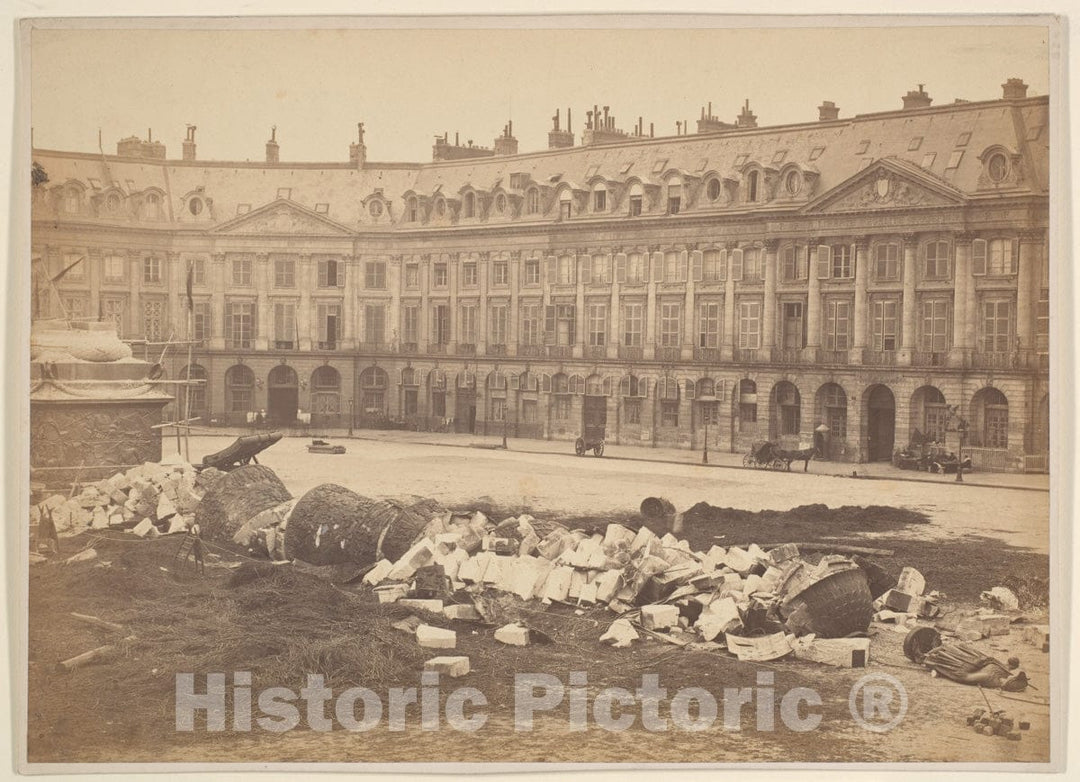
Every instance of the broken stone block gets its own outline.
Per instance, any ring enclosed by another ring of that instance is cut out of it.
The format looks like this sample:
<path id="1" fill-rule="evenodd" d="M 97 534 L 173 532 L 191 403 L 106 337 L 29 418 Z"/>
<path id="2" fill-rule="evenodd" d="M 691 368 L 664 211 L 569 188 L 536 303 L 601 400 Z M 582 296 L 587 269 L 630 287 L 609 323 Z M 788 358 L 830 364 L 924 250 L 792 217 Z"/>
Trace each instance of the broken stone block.
<path id="1" fill-rule="evenodd" d="M 402 598 L 397 602 L 401 606 L 413 610 L 419 610 L 434 613 L 442 613 L 444 605 L 442 600 L 434 599 Z"/>
<path id="2" fill-rule="evenodd" d="M 155 516 L 159 521 L 164 520 L 176 514 L 177 510 L 174 504 L 166 494 L 159 495 L 155 511 Z"/>
<path id="3" fill-rule="evenodd" d="M 457 548 L 461 542 L 463 535 L 459 532 L 444 532 L 434 535 L 434 542 L 438 553 L 444 554 L 448 554 Z"/>
<path id="4" fill-rule="evenodd" d="M 596 584 L 596 601 L 602 603 L 609 603 L 616 595 L 620 587 L 620 582 L 623 574 L 623 570 L 608 570 L 600 573 L 594 583 Z"/>
<path id="5" fill-rule="evenodd" d="M 610 554 L 617 548 L 622 545 L 629 549 L 636 537 L 635 532 L 619 524 L 607 524 L 604 535 L 601 547 L 605 553 Z"/>
<path id="6" fill-rule="evenodd" d="M 727 550 L 714 544 L 705 554 L 702 561 L 702 568 L 707 571 L 717 569 L 723 565 Z"/>
<path id="7" fill-rule="evenodd" d="M 538 553 L 544 558 L 550 560 L 555 560 L 567 549 L 576 545 L 576 541 L 565 528 L 558 527 L 554 529 L 539 542 L 537 549 Z"/>
<path id="8" fill-rule="evenodd" d="M 521 646 L 527 646 L 530 641 L 530 634 L 529 629 L 517 624 L 508 624 L 496 629 L 494 636 L 495 640 L 508 645 Z"/>
<path id="9" fill-rule="evenodd" d="M 404 584 L 389 584 L 376 587 L 375 592 L 380 604 L 385 604 L 394 603 L 403 598 L 408 594 L 408 587 Z"/>
<path id="10" fill-rule="evenodd" d="M 433 542 L 425 538 L 419 541 L 403 555 L 394 565 L 392 571 L 388 574 L 388 578 L 394 580 L 406 580 L 412 578 L 417 569 L 431 564 L 435 552 Z"/>
<path id="11" fill-rule="evenodd" d="M 123 513 L 115 513 L 108 517 L 108 524 L 113 527 L 120 526 L 125 522 L 125 519 Z"/>
<path id="12" fill-rule="evenodd" d="M 135 535 L 139 537 L 146 537 L 151 534 L 151 531 L 157 532 L 150 518 L 144 518 L 130 531 Z"/>
<path id="13" fill-rule="evenodd" d="M 95 549 L 89 548 L 75 554 L 65 560 L 65 564 L 89 561 L 96 559 L 98 555 Z"/>
<path id="14" fill-rule="evenodd" d="M 775 547 L 769 551 L 769 559 L 774 565 L 778 565 L 786 561 L 797 558 L 800 553 L 797 545 L 793 543 L 787 543 Z"/>
<path id="15" fill-rule="evenodd" d="M 553 601 L 565 601 L 568 597 L 570 585 L 574 570 L 567 566 L 560 566 L 553 569 L 546 579 L 543 597 L 544 600 Z"/>
<path id="16" fill-rule="evenodd" d="M 726 553 L 723 564 L 739 574 L 744 575 L 748 573 L 755 563 L 755 559 L 745 550 L 738 547 L 731 547 Z"/>
<path id="17" fill-rule="evenodd" d="M 175 515 L 169 519 L 169 526 L 166 534 L 186 533 L 189 529 L 192 518 L 180 515 Z"/>
<path id="18" fill-rule="evenodd" d="M 393 563 L 386 559 L 382 559 L 373 566 L 363 578 L 363 583 L 373 586 L 379 585 L 389 574 L 393 568 Z"/>
<path id="19" fill-rule="evenodd" d="M 839 667 L 852 668 L 865 668 L 869 660 L 870 638 L 845 638 L 827 639 L 815 638 L 808 643 L 796 645 L 795 654 L 797 658 Z"/>
<path id="20" fill-rule="evenodd" d="M 471 557 L 460 563 L 456 578 L 466 583 L 475 583 L 481 580 L 482 576 L 480 568 L 480 563 L 477 557 Z M 486 568 L 486 560 L 484 560 L 484 565 Z"/>
<path id="21" fill-rule="evenodd" d="M 591 605 L 597 603 L 598 589 L 597 581 L 593 581 L 581 587 L 578 597 L 578 604 Z"/>
<path id="22" fill-rule="evenodd" d="M 633 641 L 638 639 L 639 635 L 627 619 L 617 619 L 599 639 L 600 643 L 609 644 L 615 648 L 624 648 L 630 646 Z"/>
<path id="23" fill-rule="evenodd" d="M 482 577 L 482 583 L 489 585 L 498 585 L 503 579 L 503 572 L 512 568 L 516 558 L 507 556 L 502 556 L 489 552 L 490 556 Z"/>
<path id="24" fill-rule="evenodd" d="M 648 527 L 642 526 L 637 532 L 630 544 L 629 551 L 633 553 L 650 546 L 654 541 L 659 542 L 657 536 Z"/>
<path id="25" fill-rule="evenodd" d="M 962 637 L 969 637 L 973 640 L 993 636 L 1008 635 L 1011 624 L 1011 617 L 999 614 L 984 614 L 965 618 L 957 625 L 956 634 Z M 978 638 L 970 637 L 978 632 Z"/>
<path id="26" fill-rule="evenodd" d="M 568 591 L 568 598 L 571 600 L 578 600 L 580 596 L 582 588 L 587 584 L 587 579 L 585 571 L 579 570 L 575 570 L 572 574 Z"/>
<path id="27" fill-rule="evenodd" d="M 922 595 L 925 590 L 926 584 L 925 579 L 919 571 L 912 567 L 905 566 L 902 570 L 898 580 L 896 590 L 907 595 L 918 596 Z"/>
<path id="28" fill-rule="evenodd" d="M 456 633 L 455 631 L 422 624 L 416 628 L 416 638 L 420 646 L 427 648 L 456 648 Z"/>
<path id="29" fill-rule="evenodd" d="M 915 603 L 915 597 L 910 594 L 902 592 L 897 589 L 892 589 L 883 596 L 882 601 L 884 606 L 889 609 L 903 613 L 914 613 Z"/>
<path id="30" fill-rule="evenodd" d="M 748 596 L 753 594 L 761 589 L 763 581 L 761 576 L 754 574 L 748 574 L 743 583 L 743 593 Z"/>
<path id="31" fill-rule="evenodd" d="M 108 515 L 103 507 L 98 506 L 94 508 L 91 526 L 94 529 L 102 529 L 109 526 Z"/>
<path id="32" fill-rule="evenodd" d="M 679 614 L 678 607 L 673 605 L 649 605 L 641 607 L 641 620 L 644 629 L 655 630 L 667 629 L 678 625 Z"/>
<path id="33" fill-rule="evenodd" d="M 530 529 L 523 537 L 518 548 L 518 556 L 529 556 L 533 554 L 537 551 L 537 547 L 540 542 L 539 536 Z"/>
<path id="34" fill-rule="evenodd" d="M 711 601 L 704 609 L 695 624 L 705 641 L 711 641 L 721 634 L 726 632 L 732 626 L 740 624 L 740 616 L 735 602 L 730 596 Z"/>
<path id="35" fill-rule="evenodd" d="M 1005 587 L 998 586 L 991 589 L 980 594 L 980 599 L 991 604 L 991 606 L 999 610 L 1010 610 L 1014 611 L 1019 609 L 1019 601 L 1015 593 L 1011 590 Z"/>
<path id="36" fill-rule="evenodd" d="M 474 605 L 467 604 L 444 605 L 442 612 L 448 619 L 459 620 L 479 620 L 482 618 Z"/>
<path id="37" fill-rule="evenodd" d="M 470 672 L 470 661 L 468 657 L 464 656 L 442 656 L 425 661 L 424 666 L 424 670 L 429 671 L 435 671 L 453 678 L 457 678 L 466 675 Z"/>

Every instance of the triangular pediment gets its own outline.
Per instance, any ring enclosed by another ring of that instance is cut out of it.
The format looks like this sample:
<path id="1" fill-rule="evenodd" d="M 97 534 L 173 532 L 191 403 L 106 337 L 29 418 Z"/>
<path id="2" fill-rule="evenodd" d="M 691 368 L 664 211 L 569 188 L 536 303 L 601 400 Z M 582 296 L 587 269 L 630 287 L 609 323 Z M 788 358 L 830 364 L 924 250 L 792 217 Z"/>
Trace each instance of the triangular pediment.
<path id="1" fill-rule="evenodd" d="M 215 227 L 211 233 L 231 235 L 307 235 L 330 236 L 352 236 L 355 232 L 346 226 L 288 200 L 279 199 Z"/>
<path id="2" fill-rule="evenodd" d="M 834 188 L 822 194 L 804 207 L 803 211 L 809 213 L 832 213 L 855 212 L 880 209 L 899 209 L 917 207 L 945 207 L 964 204 L 966 198 L 963 192 L 912 163 L 894 158 L 887 158 L 875 162 Z"/>

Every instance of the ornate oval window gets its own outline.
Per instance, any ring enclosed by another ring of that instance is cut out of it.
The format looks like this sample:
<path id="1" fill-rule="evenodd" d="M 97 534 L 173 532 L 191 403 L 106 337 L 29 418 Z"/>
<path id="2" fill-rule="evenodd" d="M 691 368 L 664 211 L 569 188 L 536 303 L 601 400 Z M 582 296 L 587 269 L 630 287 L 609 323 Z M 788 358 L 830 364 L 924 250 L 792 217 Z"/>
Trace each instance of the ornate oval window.
<path id="1" fill-rule="evenodd" d="M 444 216 L 446 211 L 446 204 L 445 200 L 440 198 L 436 201 L 435 208 L 436 214 L 440 217 Z"/>
<path id="2" fill-rule="evenodd" d="M 382 215 L 384 210 L 382 202 L 376 199 L 370 202 L 368 209 L 369 213 L 372 217 L 378 217 Z"/>
<path id="3" fill-rule="evenodd" d="M 188 203 L 188 209 L 193 216 L 198 216 L 203 210 L 204 205 L 202 199 L 198 198 L 191 198 Z"/>
<path id="4" fill-rule="evenodd" d="M 994 152 L 987 161 L 987 172 L 990 179 L 996 183 L 1002 182 L 1007 177 L 1009 170 L 1008 160 L 1003 152 Z"/>
<path id="5" fill-rule="evenodd" d="M 711 178 L 707 184 L 707 196 L 710 201 L 716 201 L 720 198 L 722 185 L 718 178 Z"/>
<path id="6" fill-rule="evenodd" d="M 798 194 L 801 187 L 801 176 L 799 171 L 795 170 L 790 170 L 785 177 L 785 188 L 788 194 L 793 196 Z"/>
<path id="7" fill-rule="evenodd" d="M 495 204 L 497 211 L 501 213 L 505 211 L 507 204 L 507 200 L 505 194 L 499 194 L 496 198 Z"/>
<path id="8" fill-rule="evenodd" d="M 119 196 L 115 193 L 110 193 L 106 200 L 107 209 L 111 212 L 115 212 L 119 210 L 121 201 Z"/>

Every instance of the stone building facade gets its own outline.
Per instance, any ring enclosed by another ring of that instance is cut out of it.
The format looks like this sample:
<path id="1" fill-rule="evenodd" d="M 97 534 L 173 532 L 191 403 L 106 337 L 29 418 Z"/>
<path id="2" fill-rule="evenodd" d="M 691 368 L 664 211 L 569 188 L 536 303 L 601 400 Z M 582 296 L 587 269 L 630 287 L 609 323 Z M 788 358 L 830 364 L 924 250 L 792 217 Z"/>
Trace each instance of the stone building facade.
<path id="1" fill-rule="evenodd" d="M 1049 437 L 1049 105 L 1011 78 L 999 99 L 934 106 L 922 87 L 904 96 L 902 110 L 844 118 L 826 101 L 816 122 L 760 128 L 747 103 L 734 123 L 698 122 L 699 132 L 661 138 L 619 130 L 607 109 L 589 111 L 581 145 L 556 116 L 547 151 L 519 153 L 509 123 L 490 149 L 437 136 L 431 164 L 368 162 L 362 124 L 346 163 L 281 163 L 276 132 L 267 143 L 265 163 L 199 161 L 191 127 L 180 160 L 166 159 L 161 143 L 124 139 L 116 156 L 34 149 L 49 181 L 34 188 L 32 244 L 39 274 L 55 275 L 82 257 L 57 283 L 59 297 L 36 287 L 37 312 L 114 320 L 124 338 L 157 352 L 168 338 L 197 340 L 192 371 L 206 386 L 193 394 L 192 412 L 211 424 L 239 424 L 260 409 L 278 427 L 309 418 L 312 427 L 385 426 L 574 440 L 587 417 L 604 424 L 608 442 L 702 448 L 707 424 L 710 449 L 742 451 L 763 438 L 806 447 L 824 423 L 830 458 L 853 461 L 887 459 L 919 432 L 956 445 L 958 421 L 967 422 L 966 443 L 979 466 L 997 469 L 1046 469 Z M 187 375 L 185 350 L 171 348 L 164 365 L 175 378 Z"/>

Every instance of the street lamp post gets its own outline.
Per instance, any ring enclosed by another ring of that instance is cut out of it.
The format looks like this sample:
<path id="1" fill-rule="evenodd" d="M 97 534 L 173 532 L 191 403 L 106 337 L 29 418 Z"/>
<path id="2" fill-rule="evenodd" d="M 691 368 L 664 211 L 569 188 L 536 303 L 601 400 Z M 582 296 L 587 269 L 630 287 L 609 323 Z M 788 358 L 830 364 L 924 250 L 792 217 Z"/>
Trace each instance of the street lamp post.
<path id="1" fill-rule="evenodd" d="M 348 434 L 350 437 L 353 435 L 354 419 L 354 399 L 350 398 L 348 401 L 349 407 L 349 413 Z"/>
<path id="2" fill-rule="evenodd" d="M 703 406 L 705 420 L 704 437 L 704 443 L 702 459 L 702 464 L 708 465 L 708 426 L 710 417 L 707 407 Z"/>

